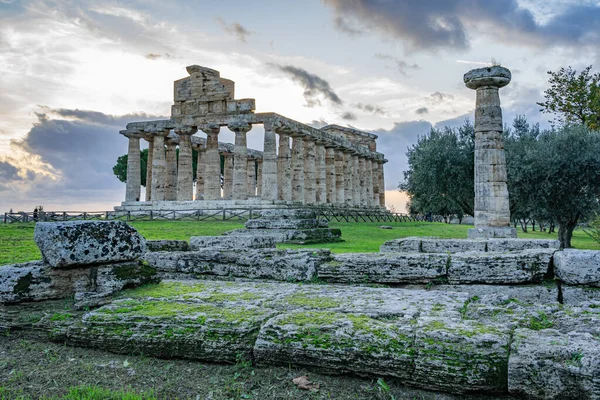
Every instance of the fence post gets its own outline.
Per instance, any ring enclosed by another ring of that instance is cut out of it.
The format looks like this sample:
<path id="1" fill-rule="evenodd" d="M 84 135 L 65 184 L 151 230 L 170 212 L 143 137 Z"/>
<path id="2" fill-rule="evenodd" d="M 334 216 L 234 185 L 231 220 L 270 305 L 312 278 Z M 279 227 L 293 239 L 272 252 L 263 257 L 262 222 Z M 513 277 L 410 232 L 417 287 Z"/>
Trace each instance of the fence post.
<path id="1" fill-rule="evenodd" d="M 225 209 L 223 209 L 222 214 L 222 220 L 225 221 L 226 219 L 226 213 Z"/>
<path id="2" fill-rule="evenodd" d="M 154 220 L 153 219 L 153 212 L 154 211 L 150 210 L 150 221 Z"/>
<path id="3" fill-rule="evenodd" d="M 253 209 L 251 207 L 249 210 L 249 220 L 253 219 L 253 212 L 252 214 Z"/>

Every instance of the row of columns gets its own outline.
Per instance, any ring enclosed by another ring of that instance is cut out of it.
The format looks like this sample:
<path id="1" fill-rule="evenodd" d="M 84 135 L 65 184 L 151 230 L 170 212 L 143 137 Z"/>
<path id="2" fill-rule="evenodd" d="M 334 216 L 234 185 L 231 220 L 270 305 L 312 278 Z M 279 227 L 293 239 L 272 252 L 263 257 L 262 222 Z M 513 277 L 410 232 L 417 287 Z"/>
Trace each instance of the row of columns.
<path id="1" fill-rule="evenodd" d="M 197 163 L 198 167 L 195 198 L 207 200 L 229 199 L 244 200 L 252 196 L 258 196 L 266 200 L 280 200 L 312 205 L 328 204 L 351 207 L 385 207 L 383 163 L 380 159 L 366 157 L 351 150 L 327 142 L 316 140 L 299 132 L 294 132 L 285 127 L 275 127 L 271 124 L 265 124 L 263 160 L 248 157 L 247 134 L 252 125 L 245 123 L 235 123 L 227 126 L 235 135 L 234 153 L 224 153 L 223 182 L 221 184 L 221 162 L 218 139 L 220 125 L 210 125 L 199 127 L 207 136 L 205 147 L 199 145 Z M 129 139 L 127 174 L 126 201 L 138 201 L 140 197 L 140 137 L 149 142 L 146 201 L 176 200 L 185 201 L 193 199 L 192 136 L 198 128 L 184 127 L 174 130 L 179 137 L 179 159 L 176 164 L 176 144 L 167 139 L 170 130 L 139 133 L 123 132 Z M 279 148 L 276 138 L 279 134 Z"/>

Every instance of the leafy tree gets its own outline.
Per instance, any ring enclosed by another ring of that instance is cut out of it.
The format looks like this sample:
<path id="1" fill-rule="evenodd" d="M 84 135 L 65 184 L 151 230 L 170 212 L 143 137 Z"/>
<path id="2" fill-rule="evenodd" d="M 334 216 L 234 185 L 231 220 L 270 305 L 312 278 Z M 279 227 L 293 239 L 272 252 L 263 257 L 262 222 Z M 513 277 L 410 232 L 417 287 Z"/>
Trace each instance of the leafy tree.
<path id="1" fill-rule="evenodd" d="M 400 190 L 406 191 L 411 198 L 409 208 L 410 213 L 431 213 L 444 216 L 457 215 L 459 219 L 466 215 L 473 215 L 474 201 L 474 184 L 473 180 L 474 158 L 474 128 L 470 122 L 466 121 L 464 125 L 458 129 L 453 129 L 446 127 L 440 130 L 432 128 L 429 134 L 419 139 L 417 144 L 413 145 L 407 152 L 409 170 L 404 173 L 404 181 L 399 186 Z"/>
<path id="2" fill-rule="evenodd" d="M 591 64 L 580 73 L 570 67 L 561 69 L 557 71 L 548 71 L 550 88 L 545 91 L 545 101 L 537 104 L 543 108 L 539 111 L 556 115 L 556 120 L 560 125 L 569 124 L 580 124 L 585 125 L 592 130 L 600 129 L 600 73 L 591 74 Z"/>

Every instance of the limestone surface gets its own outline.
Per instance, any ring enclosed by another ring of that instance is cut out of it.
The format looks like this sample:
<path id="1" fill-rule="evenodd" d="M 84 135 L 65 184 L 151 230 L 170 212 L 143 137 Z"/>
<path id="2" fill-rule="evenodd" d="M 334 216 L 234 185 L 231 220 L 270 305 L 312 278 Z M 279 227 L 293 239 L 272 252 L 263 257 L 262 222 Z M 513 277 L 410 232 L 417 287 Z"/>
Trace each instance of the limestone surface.
<path id="1" fill-rule="evenodd" d="M 533 249 L 553 249 L 558 250 L 560 246 L 560 241 L 556 240 L 536 239 L 501 238 L 491 238 L 487 240 L 487 251 L 492 252 L 519 251 Z"/>
<path id="2" fill-rule="evenodd" d="M 594 287 L 581 287 L 565 285 L 561 285 L 561 289 L 563 304 L 574 305 L 578 305 L 588 303 L 596 304 L 600 305 L 600 288 Z"/>
<path id="3" fill-rule="evenodd" d="M 136 259 L 146 251 L 145 239 L 133 228 L 124 222 L 120 221 L 70 221 L 68 222 L 38 222 L 35 227 L 34 238 L 45 260 L 53 267 L 67 267 L 75 265 L 81 265 L 128 261 Z"/>
<path id="4" fill-rule="evenodd" d="M 189 251 L 189 243 L 184 240 L 146 240 L 146 246 L 148 251 Z"/>
<path id="5" fill-rule="evenodd" d="M 314 229 L 240 229 L 227 232 L 224 235 L 233 236 L 250 236 L 255 237 L 260 236 L 273 238 L 278 243 L 308 244 L 336 242 L 341 240 L 341 230 L 334 228 L 316 228 Z"/>
<path id="6" fill-rule="evenodd" d="M 303 229 L 328 228 L 328 221 L 323 219 L 250 219 L 245 224 L 246 229 Z"/>
<path id="7" fill-rule="evenodd" d="M 565 283 L 571 285 L 584 285 L 596 287 L 600 287 L 600 251 L 588 250 L 565 249 L 564 251 L 556 252 L 554 256 L 554 262 L 555 272 L 558 278 Z"/>
<path id="8" fill-rule="evenodd" d="M 240 249 L 249 248 L 253 249 L 264 248 L 274 248 L 276 247 L 274 238 L 270 236 L 262 236 L 258 235 L 252 236 L 238 236 L 229 235 L 225 236 L 192 236 L 190 239 L 190 249 L 193 251 L 200 251 L 209 248 L 232 249 Z"/>

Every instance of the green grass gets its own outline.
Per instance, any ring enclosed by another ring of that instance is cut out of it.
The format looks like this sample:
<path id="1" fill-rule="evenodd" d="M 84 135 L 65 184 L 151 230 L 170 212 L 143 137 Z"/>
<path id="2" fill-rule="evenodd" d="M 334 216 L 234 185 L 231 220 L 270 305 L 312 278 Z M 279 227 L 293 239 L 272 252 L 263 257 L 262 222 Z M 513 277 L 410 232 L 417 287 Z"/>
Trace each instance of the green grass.
<path id="1" fill-rule="evenodd" d="M 87 385 L 70 388 L 68 393 L 63 396 L 41 397 L 44 400 L 156 400 L 156 397 L 152 393 L 148 394 L 138 394 L 134 392 L 126 390 L 118 390 L 114 391 L 96 386 Z M 33 398 L 31 396 L 11 394 L 10 391 L 0 386 L 0 400 L 29 400 Z"/>
<path id="2" fill-rule="evenodd" d="M 452 224 L 415 222 L 377 223 L 331 222 L 329 227 L 341 229 L 344 242 L 320 244 L 307 246 L 293 245 L 278 245 L 279 248 L 329 248 L 334 252 L 376 252 L 385 241 L 393 239 L 411 236 L 436 236 L 444 238 L 466 238 L 470 226 Z M 227 231 L 243 227 L 243 221 L 141 221 L 131 223 L 142 235 L 151 240 L 161 239 L 188 240 L 192 236 L 207 236 L 220 235 Z M 0 265 L 23 262 L 40 259 L 41 255 L 33 240 L 34 223 L 25 224 L 0 224 Z M 575 230 L 572 243 L 575 248 L 600 250 L 600 244 L 595 242 L 581 230 Z M 533 232 L 523 233 L 519 231 L 519 238 L 544 239 L 556 239 L 558 235 L 539 232 Z M 394 228 L 390 230 L 379 229 L 380 225 L 389 225 Z"/>

